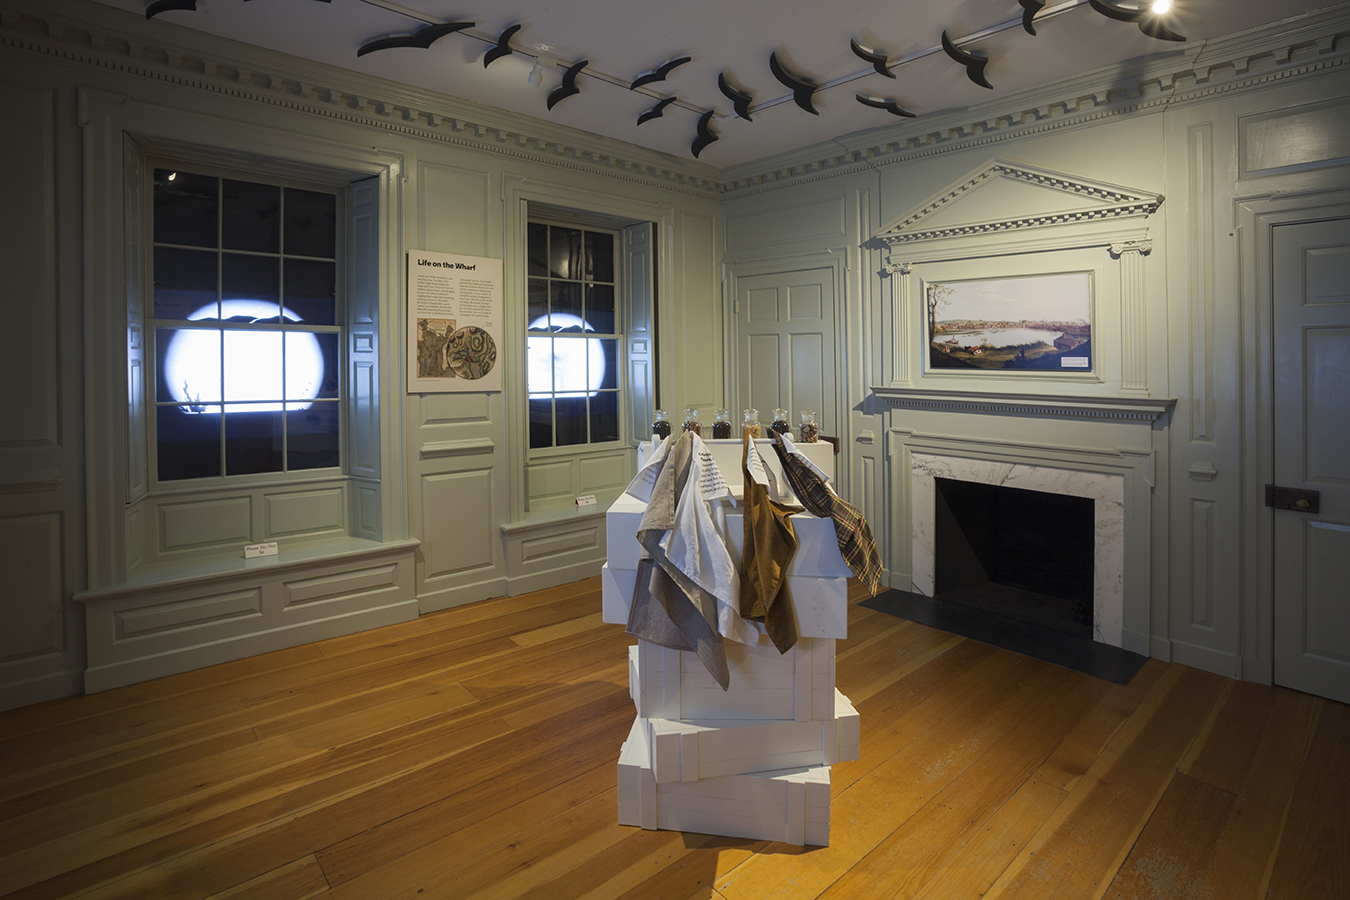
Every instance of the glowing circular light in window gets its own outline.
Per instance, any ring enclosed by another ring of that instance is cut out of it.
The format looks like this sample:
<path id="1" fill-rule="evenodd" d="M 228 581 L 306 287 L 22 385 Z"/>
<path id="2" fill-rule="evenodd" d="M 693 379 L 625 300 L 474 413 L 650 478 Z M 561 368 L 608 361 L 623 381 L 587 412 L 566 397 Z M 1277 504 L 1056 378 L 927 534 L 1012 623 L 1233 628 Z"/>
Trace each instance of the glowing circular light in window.
<path id="1" fill-rule="evenodd" d="M 315 334 L 304 332 L 258 331 L 203 329 L 178 329 L 168 343 L 163 364 L 165 385 L 184 411 L 193 414 L 220 414 L 222 399 L 227 413 L 308 409 L 321 388 L 325 368 L 322 350 Z M 204 322 L 245 318 L 253 322 L 277 319 L 278 303 L 252 300 L 225 300 L 217 306 L 214 302 L 187 316 L 190 321 Z M 282 315 L 290 322 L 301 319 L 289 310 Z"/>
<path id="2" fill-rule="evenodd" d="M 576 398 L 594 395 L 600 388 L 606 373 L 606 365 L 601 341 L 597 339 L 558 338 L 529 336 L 527 343 L 528 389 L 530 393 L 552 393 L 559 398 Z M 594 328 L 580 317 L 570 314 L 554 314 L 540 317 L 529 324 L 529 330 L 547 330 L 557 333 L 569 330 L 593 332 Z"/>

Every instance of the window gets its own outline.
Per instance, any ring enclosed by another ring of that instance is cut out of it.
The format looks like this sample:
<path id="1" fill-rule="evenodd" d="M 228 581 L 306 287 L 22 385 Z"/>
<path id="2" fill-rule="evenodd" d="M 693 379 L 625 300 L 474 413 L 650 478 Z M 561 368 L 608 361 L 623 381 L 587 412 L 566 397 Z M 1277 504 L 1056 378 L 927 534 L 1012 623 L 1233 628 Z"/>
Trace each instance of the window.
<path id="1" fill-rule="evenodd" d="M 527 369 L 531 450 L 614 443 L 620 440 L 621 339 L 623 326 L 616 292 L 617 278 L 618 236 L 616 232 L 530 221 L 527 234 Z"/>
<path id="2" fill-rule="evenodd" d="M 151 319 L 155 365 L 152 427 L 157 482 L 335 469 L 341 467 L 343 312 L 340 288 L 338 193 L 240 180 L 164 167 L 154 169 Z"/>

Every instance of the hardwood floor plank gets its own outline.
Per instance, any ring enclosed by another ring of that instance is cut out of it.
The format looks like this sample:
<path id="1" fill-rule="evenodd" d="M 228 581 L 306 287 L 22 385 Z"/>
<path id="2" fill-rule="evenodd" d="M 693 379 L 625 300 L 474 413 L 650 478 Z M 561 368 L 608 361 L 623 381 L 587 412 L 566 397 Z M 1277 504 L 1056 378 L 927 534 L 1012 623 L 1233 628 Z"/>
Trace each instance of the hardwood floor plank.
<path id="1" fill-rule="evenodd" d="M 1239 792 L 1273 707 L 1275 694 L 1269 687 L 1249 682 L 1234 682 L 1220 709 L 1212 727 L 1202 741 L 1198 741 L 1179 771 L 1228 791 Z"/>
<path id="2" fill-rule="evenodd" d="M 613 895 L 618 900 L 686 900 L 693 897 L 718 898 L 722 896 L 712 888 L 714 883 L 744 861 L 768 846 L 768 842 L 716 836 L 686 834 L 666 864 L 641 883 L 622 893 Z"/>
<path id="3" fill-rule="evenodd" d="M 328 893 L 328 884 L 316 859 L 311 855 L 258 876 L 246 882 L 212 896 L 209 900 L 305 900 Z"/>
<path id="4" fill-rule="evenodd" d="M 1265 899 L 1276 854 L 1304 757 L 1308 739 L 1312 735 L 1319 701 L 1308 695 L 1284 689 L 1265 688 L 1273 697 L 1272 708 L 1249 767 L 1245 774 L 1228 824 L 1221 838 L 1201 893 L 1202 900 Z"/>
<path id="5" fill-rule="evenodd" d="M 1166 673 L 1152 688 L 1158 703 L 1144 702 L 1053 816 L 990 890 L 988 900 L 1098 900 L 1147 821 L 1171 777 L 1225 685 L 1221 677 L 1179 667 Z"/>
<path id="6" fill-rule="evenodd" d="M 1047 758 L 1064 737 L 1105 692 L 1107 684 L 1082 674 L 1056 672 L 1049 692 L 1034 709 L 997 740 L 990 748 L 820 895 L 825 898 L 878 898 L 882 900 L 909 900 L 950 861 Z"/>
<path id="7" fill-rule="evenodd" d="M 1230 816 L 1237 795 L 1188 775 L 1177 773 L 1172 779 L 1130 853 L 1104 895 L 1111 900 L 1198 900 L 1218 842 Z"/>
<path id="8" fill-rule="evenodd" d="M 1015 671 L 987 685 L 941 721 L 874 768 L 867 777 L 834 796 L 831 815 L 831 846 L 807 850 L 790 848 L 777 855 L 757 854 L 715 883 L 715 888 L 732 900 L 770 897 L 777 892 L 775 885 L 787 880 L 803 896 L 815 897 L 840 878 L 1001 739 L 1052 691 L 1064 671 L 1049 664 L 1023 658 Z"/>
<path id="9" fill-rule="evenodd" d="M 1287 821 L 1275 860 L 1269 891 L 1270 900 L 1339 900 L 1350 896 L 1350 706 L 1324 699 L 1312 744 L 1305 759 L 1289 809 Z"/>

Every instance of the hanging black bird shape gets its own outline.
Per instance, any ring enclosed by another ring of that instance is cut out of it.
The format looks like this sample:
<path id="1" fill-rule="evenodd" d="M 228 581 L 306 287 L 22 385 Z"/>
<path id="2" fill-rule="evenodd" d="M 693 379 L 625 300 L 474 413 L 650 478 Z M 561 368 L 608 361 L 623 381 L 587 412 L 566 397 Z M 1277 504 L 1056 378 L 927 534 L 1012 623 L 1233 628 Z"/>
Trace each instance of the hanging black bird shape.
<path id="1" fill-rule="evenodd" d="M 752 121 L 750 114 L 750 108 L 753 98 L 751 94 L 732 86 L 727 79 L 724 71 L 718 75 L 718 86 L 723 95 L 733 102 L 733 107 L 738 117 L 748 122 Z"/>
<path id="2" fill-rule="evenodd" d="M 857 93 L 856 98 L 858 102 L 866 106 L 887 111 L 896 116 L 914 118 L 917 114 L 902 108 L 897 100 L 888 98 L 876 98 Z"/>
<path id="3" fill-rule="evenodd" d="M 496 45 L 485 53 L 483 62 L 484 68 L 499 59 L 510 55 L 514 52 L 508 43 L 522 27 L 522 24 L 514 24 L 503 31 L 497 40 Z"/>
<path id="4" fill-rule="evenodd" d="M 573 95 L 580 93 L 580 89 L 575 84 L 577 76 L 588 63 L 588 60 L 583 60 L 569 67 L 564 73 L 561 84 L 550 93 L 547 99 L 547 109 L 552 110 L 556 104 Z"/>
<path id="5" fill-rule="evenodd" d="M 887 58 L 886 54 L 870 50 L 861 46 L 856 39 L 851 39 L 850 44 L 852 51 L 860 58 L 872 64 L 877 73 L 890 78 L 896 78 L 887 65 Z"/>
<path id="6" fill-rule="evenodd" d="M 783 84 L 794 91 L 794 99 L 798 106 L 814 115 L 819 115 L 812 102 L 812 96 L 819 86 L 787 71 L 778 60 L 775 51 L 770 56 L 770 68 L 773 75 Z"/>
<path id="7" fill-rule="evenodd" d="M 676 97 L 668 97 L 661 100 L 655 105 L 641 114 L 637 120 L 637 125 L 641 125 L 653 119 L 662 117 L 665 108 L 676 100 Z"/>
<path id="8" fill-rule="evenodd" d="M 1120 8 L 1103 0 L 1089 0 L 1089 5 L 1104 16 L 1120 21 L 1136 23 L 1142 33 L 1152 38 L 1171 41 L 1186 42 L 1187 38 L 1168 29 L 1161 17 L 1147 9 L 1132 10 Z"/>
<path id="9" fill-rule="evenodd" d="M 416 48 L 427 49 L 437 40 L 445 35 L 474 27 L 474 22 L 449 22 L 432 25 L 428 25 L 418 29 L 410 34 L 390 36 L 373 40 L 362 45 L 357 52 L 358 57 L 374 52 L 396 48 Z"/>
<path id="10" fill-rule="evenodd" d="M 147 7 L 145 11 L 146 18 L 149 19 L 163 12 L 171 10 L 181 10 L 196 11 L 196 0 L 157 0 Z"/>
<path id="11" fill-rule="evenodd" d="M 630 91 L 649 84 L 664 81 L 675 68 L 691 61 L 691 57 L 685 56 L 669 60 L 655 69 L 640 76 L 631 83 Z"/>
<path id="12" fill-rule="evenodd" d="M 986 57 L 978 56 L 958 48 L 950 39 L 945 30 L 942 34 L 942 47 L 949 57 L 965 66 L 968 78 L 976 84 L 989 89 L 993 88 L 984 75 L 984 70 L 989 61 Z"/>
<path id="13" fill-rule="evenodd" d="M 1022 23 L 1025 31 L 1035 37 L 1036 33 L 1033 23 L 1034 17 L 1044 8 L 1045 4 L 1042 0 L 1019 0 L 1019 4 L 1023 7 Z"/>
<path id="14" fill-rule="evenodd" d="M 709 126 L 714 114 L 714 110 L 709 110 L 700 117 L 697 125 L 698 137 L 691 145 L 691 153 L 697 159 L 703 149 L 719 139 Z"/>

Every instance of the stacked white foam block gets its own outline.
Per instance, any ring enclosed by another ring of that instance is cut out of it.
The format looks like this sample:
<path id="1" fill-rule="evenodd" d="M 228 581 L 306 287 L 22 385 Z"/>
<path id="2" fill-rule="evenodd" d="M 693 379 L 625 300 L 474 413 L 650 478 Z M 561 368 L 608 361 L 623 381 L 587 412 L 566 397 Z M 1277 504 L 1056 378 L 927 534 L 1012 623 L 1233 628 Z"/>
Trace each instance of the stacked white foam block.
<path id="1" fill-rule="evenodd" d="M 846 578 L 850 572 L 837 551 L 832 522 L 803 514 L 792 517 L 800 548 L 787 573 L 800 640 L 787 654 L 780 654 L 765 634 L 753 645 L 724 641 L 731 681 L 724 692 L 692 652 L 673 650 L 642 641 L 629 649 L 629 683 L 637 714 L 618 763 L 619 823 L 651 829 L 678 830 L 790 843 L 824 845 L 829 841 L 830 765 L 859 757 L 859 716 L 846 697 L 835 689 L 835 639 L 847 636 Z M 608 561 L 602 570 L 603 621 L 626 625 L 634 585 L 639 549 L 634 535 L 646 505 L 626 495 L 613 505 L 607 518 Z M 743 521 L 734 509 L 725 518 L 724 539 L 739 566 Z"/>

